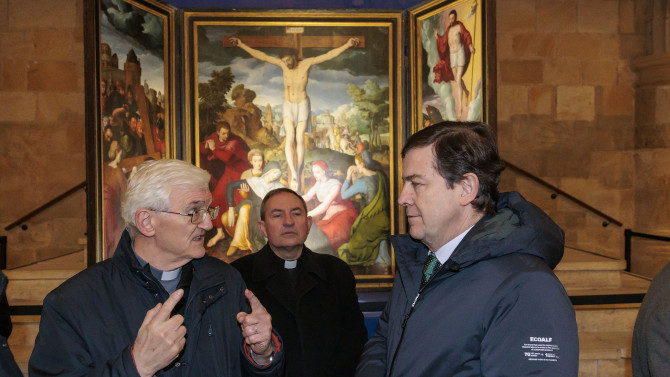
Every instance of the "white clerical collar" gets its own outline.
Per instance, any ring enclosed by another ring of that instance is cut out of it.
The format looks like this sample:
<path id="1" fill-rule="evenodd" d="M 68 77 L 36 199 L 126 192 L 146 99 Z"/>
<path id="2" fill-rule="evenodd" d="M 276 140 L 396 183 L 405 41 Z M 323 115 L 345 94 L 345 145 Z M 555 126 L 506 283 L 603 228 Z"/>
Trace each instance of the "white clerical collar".
<path id="1" fill-rule="evenodd" d="M 453 253 L 456 248 L 460 243 L 468 232 L 472 229 L 473 226 L 469 228 L 454 238 L 438 249 L 435 253 L 435 255 L 441 264 L 444 264 L 450 257 Z"/>
<path id="2" fill-rule="evenodd" d="M 160 280 L 164 281 L 168 281 L 178 278 L 181 271 L 181 267 L 178 268 L 170 271 L 162 271 L 162 275 Z"/>
<path id="3" fill-rule="evenodd" d="M 168 281 L 174 280 L 180 277 L 181 267 L 175 269 L 170 271 L 165 271 L 158 269 L 154 267 L 149 264 L 149 267 L 152 275 L 157 279 L 163 282 Z M 133 252 L 141 266 L 144 267 L 149 263 L 139 256 L 139 255 L 134 249 L 134 241 L 132 245 L 133 248 Z"/>
<path id="4" fill-rule="evenodd" d="M 284 263 L 284 268 L 287 269 L 293 269 L 297 267 L 297 260 L 285 260 Z"/>

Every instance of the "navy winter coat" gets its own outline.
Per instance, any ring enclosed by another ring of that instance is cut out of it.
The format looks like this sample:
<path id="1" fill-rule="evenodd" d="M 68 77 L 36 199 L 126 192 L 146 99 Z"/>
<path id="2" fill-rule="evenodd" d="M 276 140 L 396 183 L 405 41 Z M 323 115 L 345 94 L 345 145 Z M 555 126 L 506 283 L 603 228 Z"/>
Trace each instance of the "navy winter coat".
<path id="1" fill-rule="evenodd" d="M 39 331 L 29 365 L 30 376 L 139 376 L 133 362 L 130 350 L 147 311 L 168 298 L 168 294 L 150 273 L 141 267 L 132 250 L 129 234 L 125 231 L 112 258 L 96 264 L 79 273 L 48 294 L 44 301 L 43 310 Z M 235 316 L 239 311 L 250 311 L 244 295 L 245 284 L 236 270 L 220 260 L 207 256 L 187 264 L 183 268 L 191 266 L 192 275 L 184 313 L 184 324 L 187 330 L 185 350 L 168 369 L 158 372 L 157 376 L 227 377 L 250 376 L 280 376 L 283 368 L 283 351 L 276 355 L 272 364 L 264 368 L 254 367 L 242 352 L 243 337 Z"/>
<path id="2" fill-rule="evenodd" d="M 9 347 L 7 339 L 11 333 L 12 329 L 12 324 L 9 309 L 8 301 L 6 295 L 6 289 L 8 282 L 6 275 L 0 271 L 0 376 L 5 377 L 24 377 L 15 360 L 13 355 Z"/>
<path id="3" fill-rule="evenodd" d="M 407 319 L 417 295 L 428 250 L 423 244 L 403 235 L 392 238 L 398 267 L 391 298 L 382 314 L 376 331 L 366 345 L 355 375 L 362 377 L 391 376 L 446 376 L 450 377 L 491 376 L 499 377 L 546 376 L 568 377 L 577 376 L 579 346 L 574 309 L 562 285 L 552 271 L 563 256 L 564 233 L 546 214 L 516 193 L 503 193 L 499 200 L 497 213 L 479 221 L 463 239 L 449 259 L 418 296 L 414 309 Z"/>

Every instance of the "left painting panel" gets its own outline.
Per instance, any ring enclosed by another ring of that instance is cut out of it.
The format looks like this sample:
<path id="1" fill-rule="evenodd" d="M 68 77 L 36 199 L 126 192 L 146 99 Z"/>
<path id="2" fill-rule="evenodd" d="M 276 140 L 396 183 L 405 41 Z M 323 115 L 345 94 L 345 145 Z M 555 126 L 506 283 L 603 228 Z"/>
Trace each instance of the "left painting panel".
<path id="1" fill-rule="evenodd" d="M 152 1 L 98 0 L 94 9 L 98 23 L 97 28 L 98 34 L 95 61 L 97 72 L 95 83 L 97 103 L 94 130 L 96 149 L 96 230 L 96 260 L 102 260 L 112 256 L 124 228 L 124 224 L 120 211 L 120 199 L 126 188 L 126 183 L 140 163 L 149 159 L 160 159 L 176 156 L 174 48 L 174 10 L 161 3 Z"/>

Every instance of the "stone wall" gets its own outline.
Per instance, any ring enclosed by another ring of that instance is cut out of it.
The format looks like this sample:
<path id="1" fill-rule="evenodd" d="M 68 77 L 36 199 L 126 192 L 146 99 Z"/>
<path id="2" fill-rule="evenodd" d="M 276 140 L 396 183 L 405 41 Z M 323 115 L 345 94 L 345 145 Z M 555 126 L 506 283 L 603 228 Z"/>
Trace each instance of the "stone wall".
<path id="1" fill-rule="evenodd" d="M 670 237 L 670 148 L 670 73 L 670 7 L 670 2 L 666 0 L 646 0 L 645 27 L 647 32 L 646 55 L 633 60 L 632 67 L 638 77 L 635 90 L 636 110 L 635 152 L 636 184 L 635 204 L 636 210 L 635 231 Z M 635 238 L 633 243 L 632 270 L 643 275 L 653 276 L 666 264 L 670 261 L 670 243 Z"/>
<path id="2" fill-rule="evenodd" d="M 82 248 L 77 241 L 85 235 L 85 194 L 83 190 L 27 222 L 28 230 L 17 228 L 5 232 L 3 227 L 85 180 L 84 74 L 83 31 L 83 0 L 0 0 L 0 210 L 0 211 L 0 234 L 8 237 L 8 267 L 14 266 Z"/>
<path id="3" fill-rule="evenodd" d="M 498 107 L 498 127 L 501 157 L 538 176 L 590 205 L 624 223 L 624 227 L 635 227 L 635 155 L 634 151 L 635 111 L 634 75 L 630 67 L 630 60 L 644 53 L 644 7 L 641 1 L 617 0 L 499 0 L 497 4 Z M 517 189 L 549 213 L 566 230 L 566 245 L 619 258 L 623 257 L 623 228 L 613 225 L 603 228 L 602 219 L 561 197 L 552 201 L 548 190 L 509 170 L 503 176 L 503 189 Z"/>

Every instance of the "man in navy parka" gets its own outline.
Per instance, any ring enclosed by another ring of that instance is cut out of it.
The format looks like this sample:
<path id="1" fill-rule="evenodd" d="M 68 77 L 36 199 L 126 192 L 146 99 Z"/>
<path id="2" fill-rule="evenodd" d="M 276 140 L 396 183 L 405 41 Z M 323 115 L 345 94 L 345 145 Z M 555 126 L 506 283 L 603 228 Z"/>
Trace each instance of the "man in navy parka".
<path id="1" fill-rule="evenodd" d="M 544 212 L 515 192 L 498 194 L 501 166 L 493 133 L 487 125 L 444 122 L 425 128 L 410 137 L 402 152 L 404 185 L 398 201 L 404 207 L 410 229 L 409 234 L 392 237 L 398 267 L 391 298 L 381 316 L 375 333 L 367 343 L 357 369 L 357 377 L 389 376 L 446 376 L 450 377 L 481 376 L 549 376 L 566 377 L 577 376 L 579 344 L 574 310 L 564 288 L 552 271 L 563 256 L 564 233 Z M 430 266 L 426 262 L 435 257 L 438 261 Z M 432 265 L 438 270 L 430 274 Z"/>

